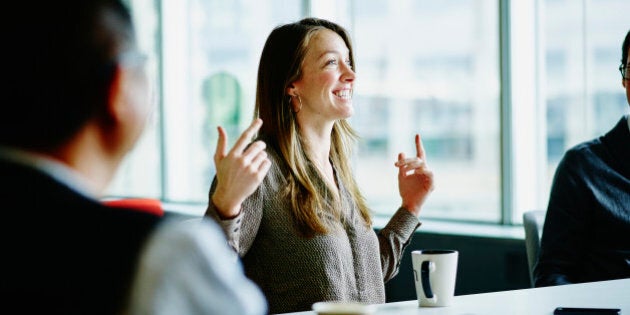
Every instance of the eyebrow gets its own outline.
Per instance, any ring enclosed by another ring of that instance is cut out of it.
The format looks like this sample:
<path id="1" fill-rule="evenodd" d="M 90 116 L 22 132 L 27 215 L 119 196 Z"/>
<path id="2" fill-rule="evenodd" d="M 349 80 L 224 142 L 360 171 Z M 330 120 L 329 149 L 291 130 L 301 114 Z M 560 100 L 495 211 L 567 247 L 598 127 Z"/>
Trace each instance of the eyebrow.
<path id="1" fill-rule="evenodd" d="M 320 59 L 326 55 L 329 54 L 338 54 L 345 55 L 342 52 L 334 50 L 328 50 L 326 51 L 325 51 L 318 56 L 318 59 Z M 349 59 L 349 50 L 347 53 Z"/>

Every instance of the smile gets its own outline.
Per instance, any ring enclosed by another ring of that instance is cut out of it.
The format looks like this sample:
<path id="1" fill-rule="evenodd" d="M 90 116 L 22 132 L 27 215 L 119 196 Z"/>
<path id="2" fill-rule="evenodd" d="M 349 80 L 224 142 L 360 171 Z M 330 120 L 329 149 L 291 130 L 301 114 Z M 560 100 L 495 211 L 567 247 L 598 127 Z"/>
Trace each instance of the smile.
<path id="1" fill-rule="evenodd" d="M 340 98 L 344 99 L 349 100 L 352 98 L 352 90 L 346 89 L 342 90 L 333 92 L 333 94 Z"/>

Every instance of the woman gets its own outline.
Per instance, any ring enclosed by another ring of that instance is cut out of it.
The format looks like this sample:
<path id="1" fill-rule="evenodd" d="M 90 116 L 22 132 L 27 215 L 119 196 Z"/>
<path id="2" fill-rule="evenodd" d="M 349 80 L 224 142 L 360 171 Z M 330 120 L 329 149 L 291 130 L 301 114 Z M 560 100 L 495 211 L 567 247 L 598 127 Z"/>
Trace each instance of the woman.
<path id="1" fill-rule="evenodd" d="M 377 236 L 371 225 L 370 212 L 351 172 L 349 157 L 355 134 L 346 120 L 353 114 L 352 94 L 355 78 L 353 53 L 348 34 L 342 27 L 326 20 L 309 18 L 275 28 L 267 39 L 259 65 L 255 116 L 265 121 L 259 132 L 259 139 L 265 141 L 271 166 L 260 187 L 250 196 L 238 203 L 238 198 L 228 198 L 220 192 L 222 184 L 237 180 L 238 174 L 223 174 L 214 180 L 210 192 L 210 200 L 206 215 L 215 219 L 223 226 L 230 244 L 242 258 L 247 275 L 258 284 L 266 295 L 271 313 L 278 313 L 308 310 L 314 302 L 326 300 L 357 301 L 367 303 L 385 303 L 384 283 L 396 274 L 404 248 L 420 224 L 417 217 L 426 198 L 433 189 L 433 176 L 424 162 L 424 152 L 418 134 L 416 138 L 417 157 L 407 158 L 401 152 L 395 165 L 399 170 L 399 188 L 403 204 Z"/>

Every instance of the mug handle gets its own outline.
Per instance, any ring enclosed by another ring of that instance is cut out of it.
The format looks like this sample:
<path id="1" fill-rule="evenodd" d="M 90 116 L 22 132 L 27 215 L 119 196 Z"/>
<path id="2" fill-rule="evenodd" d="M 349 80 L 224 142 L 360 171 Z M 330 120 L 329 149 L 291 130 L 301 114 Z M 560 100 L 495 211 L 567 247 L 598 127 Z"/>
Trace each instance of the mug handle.
<path id="1" fill-rule="evenodd" d="M 421 280 L 424 293 L 425 297 L 428 299 L 434 299 L 434 295 L 432 291 L 429 279 L 429 273 L 435 270 L 435 265 L 436 264 L 431 261 L 423 261 L 421 265 Z"/>

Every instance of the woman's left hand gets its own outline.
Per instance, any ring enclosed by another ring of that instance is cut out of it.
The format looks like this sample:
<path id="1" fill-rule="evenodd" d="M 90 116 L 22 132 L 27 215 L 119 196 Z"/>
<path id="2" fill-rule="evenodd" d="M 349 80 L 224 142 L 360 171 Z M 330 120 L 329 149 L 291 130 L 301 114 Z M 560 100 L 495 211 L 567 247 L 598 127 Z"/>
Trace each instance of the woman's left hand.
<path id="1" fill-rule="evenodd" d="M 404 153 L 399 153 L 395 166 L 399 168 L 398 176 L 399 192 L 402 198 L 402 207 L 406 209 L 415 215 L 418 216 L 425 201 L 430 193 L 434 190 L 434 183 L 433 174 L 426 162 L 426 157 L 420 137 L 417 133 L 415 137 L 417 155 L 411 158 L 406 158 Z"/>

